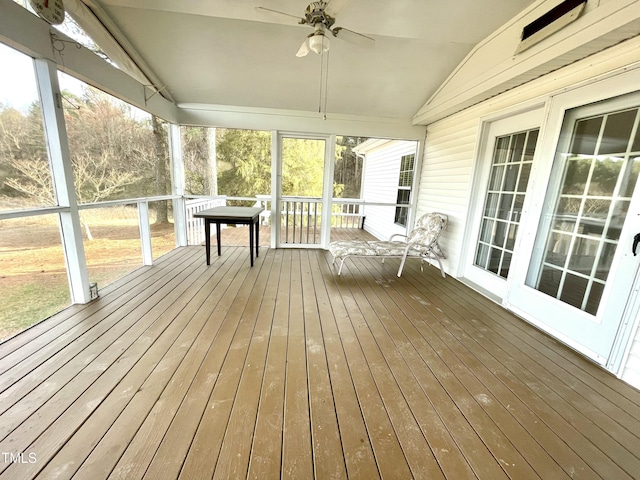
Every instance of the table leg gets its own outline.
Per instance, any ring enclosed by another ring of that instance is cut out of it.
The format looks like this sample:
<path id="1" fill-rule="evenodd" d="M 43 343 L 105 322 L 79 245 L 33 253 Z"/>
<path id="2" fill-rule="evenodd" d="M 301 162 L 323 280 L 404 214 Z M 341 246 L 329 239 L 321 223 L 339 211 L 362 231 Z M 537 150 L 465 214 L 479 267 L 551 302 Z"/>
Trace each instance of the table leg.
<path id="1" fill-rule="evenodd" d="M 250 246 L 250 262 L 251 268 L 253 265 L 253 256 L 254 238 L 254 234 L 253 227 L 252 229 L 250 224 L 249 226 Z"/>
<path id="2" fill-rule="evenodd" d="M 204 222 L 205 226 L 205 242 L 206 260 L 206 264 L 210 266 L 210 221 L 206 219 L 205 220 Z"/>
<path id="3" fill-rule="evenodd" d="M 255 235 L 256 251 L 255 249 L 256 255 L 256 259 L 259 255 L 259 219 L 257 219 L 255 223 Z"/>
<path id="4" fill-rule="evenodd" d="M 217 246 L 217 250 L 218 256 L 221 256 L 221 241 L 220 237 L 221 233 L 221 227 L 220 222 L 216 222 L 216 232 Z"/>

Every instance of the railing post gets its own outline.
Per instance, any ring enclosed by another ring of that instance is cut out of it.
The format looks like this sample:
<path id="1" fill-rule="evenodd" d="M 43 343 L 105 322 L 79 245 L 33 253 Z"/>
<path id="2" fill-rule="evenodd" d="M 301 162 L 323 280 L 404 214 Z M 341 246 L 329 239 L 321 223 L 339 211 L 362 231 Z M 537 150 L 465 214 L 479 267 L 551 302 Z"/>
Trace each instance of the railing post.
<path id="1" fill-rule="evenodd" d="M 153 265 L 152 249 L 148 202 L 138 202 L 137 204 L 140 235 L 142 253 L 143 265 L 148 266 Z"/>
<path id="2" fill-rule="evenodd" d="M 72 303 L 88 303 L 91 299 L 89 277 L 82 236 L 82 232 L 76 195 L 74 187 L 74 181 L 62 104 L 62 98 L 59 87 L 57 66 L 54 62 L 44 59 L 35 59 L 35 68 L 47 143 L 52 175 L 52 180 L 58 204 L 64 207 L 68 207 L 68 211 L 59 212 L 62 245 L 67 269 L 71 299 Z"/>
<path id="3" fill-rule="evenodd" d="M 172 193 L 181 197 L 173 200 L 174 233 L 177 247 L 188 246 L 186 214 L 185 203 L 185 178 L 180 129 L 180 125 L 171 124 L 169 130 L 169 146 L 172 174 Z"/>

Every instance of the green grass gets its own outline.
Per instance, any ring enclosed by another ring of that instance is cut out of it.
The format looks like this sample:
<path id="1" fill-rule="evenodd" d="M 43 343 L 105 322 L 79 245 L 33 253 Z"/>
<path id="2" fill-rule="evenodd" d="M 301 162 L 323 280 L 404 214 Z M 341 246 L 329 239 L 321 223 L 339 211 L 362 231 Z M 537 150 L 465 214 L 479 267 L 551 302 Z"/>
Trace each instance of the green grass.
<path id="1" fill-rule="evenodd" d="M 21 285 L 15 285 L 5 291 L 5 296 L 0 313 L 0 339 L 5 339 L 58 312 L 70 304 L 69 291 L 65 276 L 58 279 L 50 277 L 61 277 L 57 275 L 44 275 L 43 278 L 37 278 Z"/>

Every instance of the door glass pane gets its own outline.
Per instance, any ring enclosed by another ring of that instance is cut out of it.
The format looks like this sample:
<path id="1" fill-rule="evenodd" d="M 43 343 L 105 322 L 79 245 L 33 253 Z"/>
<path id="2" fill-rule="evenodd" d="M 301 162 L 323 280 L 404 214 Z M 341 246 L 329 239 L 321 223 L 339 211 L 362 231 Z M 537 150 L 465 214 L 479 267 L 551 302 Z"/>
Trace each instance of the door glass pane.
<path id="1" fill-rule="evenodd" d="M 560 148 L 557 153 L 552 177 L 557 176 L 563 179 L 555 192 L 548 192 L 546 210 L 542 217 L 548 219 L 546 232 L 540 234 L 536 241 L 536 250 L 543 245 L 541 262 L 531 266 L 526 284 L 595 316 L 603 292 L 638 175 L 638 151 L 632 151 L 638 128 L 639 109 L 635 108 L 578 120 L 562 128 L 573 130 L 569 151 Z"/>
<path id="2" fill-rule="evenodd" d="M 520 220 L 522 207 L 530 173 L 538 133 L 537 129 L 496 138 L 483 213 L 474 265 L 503 277 L 507 278 L 510 269 L 511 259 Z"/>
<path id="3" fill-rule="evenodd" d="M 281 220 L 281 243 L 288 244 L 316 244 L 320 242 L 322 215 L 322 201 L 324 166 L 325 141 L 321 139 L 289 138 L 282 138 L 282 180 L 281 193 L 282 197 Z"/>

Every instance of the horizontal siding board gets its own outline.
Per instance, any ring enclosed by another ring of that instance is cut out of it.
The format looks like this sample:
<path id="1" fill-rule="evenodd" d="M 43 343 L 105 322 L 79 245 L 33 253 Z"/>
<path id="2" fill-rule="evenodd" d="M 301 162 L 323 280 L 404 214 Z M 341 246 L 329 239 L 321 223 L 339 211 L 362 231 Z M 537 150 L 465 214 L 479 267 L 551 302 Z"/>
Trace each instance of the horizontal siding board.
<path id="1" fill-rule="evenodd" d="M 363 199 L 367 202 L 381 202 L 396 203 L 401 159 L 404 155 L 416 154 L 416 142 L 397 141 L 386 144 L 380 148 L 367 152 L 363 177 Z M 405 233 L 406 228 L 395 224 L 395 207 L 365 206 L 365 216 L 364 229 L 379 239 L 388 239 L 392 234 Z"/>

